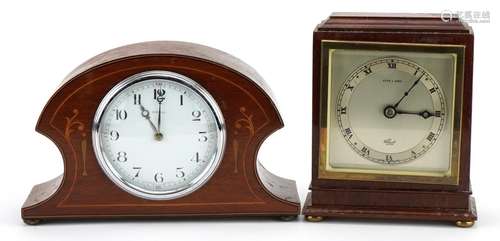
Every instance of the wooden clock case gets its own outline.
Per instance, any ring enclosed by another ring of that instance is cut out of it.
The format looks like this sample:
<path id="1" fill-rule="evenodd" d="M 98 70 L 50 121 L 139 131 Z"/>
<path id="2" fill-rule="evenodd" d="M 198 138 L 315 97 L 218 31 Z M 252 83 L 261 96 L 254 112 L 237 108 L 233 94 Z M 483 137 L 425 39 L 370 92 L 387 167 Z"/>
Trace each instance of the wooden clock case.
<path id="1" fill-rule="evenodd" d="M 348 218 L 377 218 L 400 219 L 453 221 L 459 226 L 465 227 L 472 226 L 477 218 L 474 199 L 471 195 L 471 190 L 469 177 L 472 87 L 473 55 L 473 34 L 471 28 L 454 17 L 447 22 L 443 21 L 440 15 L 434 14 L 366 14 L 334 13 L 329 18 L 318 25 L 314 32 L 313 55 L 312 149 L 312 181 L 310 187 L 311 192 L 307 196 L 302 212 L 308 221 L 320 221 L 325 217 Z M 459 161 L 459 185 L 444 185 L 397 182 L 321 179 L 318 174 L 319 170 L 320 136 L 320 96 L 321 66 L 327 64 L 322 62 L 321 55 L 321 44 L 323 40 L 429 44 L 458 45 L 465 45 L 465 53 L 463 87 L 461 93 L 457 90 L 458 95 L 462 95 L 462 126 Z"/>
<path id="2" fill-rule="evenodd" d="M 53 180 L 34 186 L 23 206 L 21 212 L 23 220 L 29 224 L 37 224 L 40 220 L 59 219 L 157 217 L 209 216 L 277 216 L 292 218 L 300 214 L 300 206 L 295 182 L 274 175 L 266 170 L 256 159 L 260 146 L 269 135 L 283 126 L 281 117 L 272 99 L 271 93 L 264 81 L 252 68 L 233 56 L 205 46 L 182 42 L 158 41 L 130 45 L 111 50 L 97 56 L 82 64 L 67 76 L 60 87 L 45 106 L 37 123 L 36 130 L 53 141 L 61 152 L 64 163 L 64 173 Z M 148 70 L 167 70 L 187 76 L 195 80 L 212 95 L 221 109 L 226 125 L 227 140 L 225 150 L 220 165 L 210 180 L 194 193 L 174 200 L 147 200 L 132 195 L 119 188 L 106 176 L 98 164 L 92 145 L 92 122 L 98 105 L 109 90 L 119 82 L 131 75 Z"/>

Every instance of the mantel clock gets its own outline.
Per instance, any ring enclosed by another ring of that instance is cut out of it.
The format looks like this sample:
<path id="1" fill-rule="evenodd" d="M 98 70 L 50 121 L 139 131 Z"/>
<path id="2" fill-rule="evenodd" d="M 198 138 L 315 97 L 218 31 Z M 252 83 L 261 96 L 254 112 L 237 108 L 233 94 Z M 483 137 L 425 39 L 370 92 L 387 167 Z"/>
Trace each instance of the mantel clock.
<path id="1" fill-rule="evenodd" d="M 472 85 L 473 35 L 471 28 L 455 17 L 443 20 L 438 14 L 363 14 L 335 13 L 317 27 L 314 33 L 313 58 L 312 174 L 311 191 L 302 210 L 308 221 L 318 221 L 325 217 L 352 218 L 381 218 L 452 221 L 461 227 L 472 226 L 476 218 L 475 202 L 471 195 L 469 175 Z"/>
<path id="2" fill-rule="evenodd" d="M 46 105 L 40 116 L 36 130 L 50 138 L 61 151 L 64 162 L 64 174 L 50 181 L 34 186 L 22 208 L 22 219 L 29 224 L 35 224 L 42 220 L 60 219 L 211 216 L 279 216 L 285 219 L 296 217 L 300 208 L 295 182 L 273 175 L 256 160 L 258 149 L 266 137 L 284 125 L 272 98 L 271 91 L 257 72 L 240 60 L 224 52 L 201 45 L 183 42 L 160 41 L 134 44 L 114 49 L 94 57 L 72 71 Z"/>

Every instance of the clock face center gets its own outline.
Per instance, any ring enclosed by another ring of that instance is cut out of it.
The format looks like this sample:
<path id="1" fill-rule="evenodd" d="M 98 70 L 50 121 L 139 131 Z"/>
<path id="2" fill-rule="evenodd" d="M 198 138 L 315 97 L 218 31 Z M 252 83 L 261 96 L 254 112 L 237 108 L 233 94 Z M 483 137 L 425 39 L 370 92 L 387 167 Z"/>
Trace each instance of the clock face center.
<path id="1" fill-rule="evenodd" d="M 389 119 L 391 119 L 395 117 L 396 115 L 396 111 L 395 107 L 391 106 L 386 106 L 388 107 L 384 108 L 384 116 Z"/>
<path id="2" fill-rule="evenodd" d="M 155 140 L 159 141 L 163 140 L 163 134 L 161 133 L 155 133 L 154 136 Z"/>

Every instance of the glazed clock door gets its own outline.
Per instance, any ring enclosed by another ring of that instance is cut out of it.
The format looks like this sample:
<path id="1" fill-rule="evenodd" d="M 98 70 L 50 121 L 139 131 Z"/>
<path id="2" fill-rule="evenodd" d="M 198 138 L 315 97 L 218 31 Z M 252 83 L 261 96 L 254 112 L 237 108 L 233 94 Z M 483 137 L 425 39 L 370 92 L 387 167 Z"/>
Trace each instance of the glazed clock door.
<path id="1" fill-rule="evenodd" d="M 458 139 L 456 130 L 460 129 L 460 119 L 455 118 L 459 109 L 460 101 L 456 99 L 456 85 L 461 83 L 461 79 L 457 78 L 456 73 L 459 66 L 459 57 L 456 53 L 415 51 L 410 47 L 390 49 L 384 51 L 364 49 L 335 48 L 325 41 L 323 53 L 328 59 L 328 69 L 324 72 L 327 77 L 322 83 L 326 98 L 322 103 L 322 117 L 325 124 L 323 135 L 324 144 L 322 165 L 320 175 L 326 178 L 343 179 L 352 174 L 348 179 L 391 181 L 408 181 L 424 183 L 451 184 L 458 184 L 458 158 L 456 148 Z"/>

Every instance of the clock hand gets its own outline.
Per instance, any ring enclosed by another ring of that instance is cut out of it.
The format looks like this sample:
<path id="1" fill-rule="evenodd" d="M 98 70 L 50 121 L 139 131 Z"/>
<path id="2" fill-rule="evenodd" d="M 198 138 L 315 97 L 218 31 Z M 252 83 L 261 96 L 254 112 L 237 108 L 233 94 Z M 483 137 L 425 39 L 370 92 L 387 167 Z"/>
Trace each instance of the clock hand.
<path id="1" fill-rule="evenodd" d="M 419 112 L 415 112 L 405 111 L 397 109 L 393 106 L 388 105 L 390 106 L 385 107 L 383 113 L 386 118 L 390 119 L 394 118 L 397 114 L 418 115 L 425 119 L 426 119 L 432 116 L 436 116 L 435 114 L 430 112 L 426 110 Z"/>
<path id="2" fill-rule="evenodd" d="M 399 107 L 398 106 L 405 97 L 408 96 L 412 89 L 418 84 L 420 80 L 425 74 L 425 71 L 412 85 L 404 94 L 395 105 L 392 106 L 395 108 Z"/>
<path id="3" fill-rule="evenodd" d="M 155 133 L 155 137 L 158 132 L 159 134 L 158 130 L 153 123 L 150 118 L 150 112 L 141 104 L 140 103 L 141 115 L 141 116 L 148 120 L 149 123 Z"/>
<path id="4" fill-rule="evenodd" d="M 161 101 L 158 101 L 158 111 L 157 128 L 157 132 L 155 134 L 155 139 L 159 141 L 163 139 L 163 134 L 161 132 Z"/>
<path id="5" fill-rule="evenodd" d="M 159 102 L 158 109 L 158 116 L 157 123 L 158 131 L 160 134 L 161 130 L 161 102 Z"/>
<path id="6" fill-rule="evenodd" d="M 426 110 L 419 112 L 414 112 L 406 111 L 396 110 L 396 113 L 399 114 L 416 115 L 418 115 L 425 119 L 426 119 L 432 116 L 436 116 L 436 115 Z"/>

